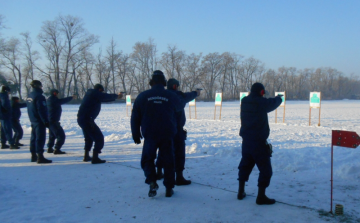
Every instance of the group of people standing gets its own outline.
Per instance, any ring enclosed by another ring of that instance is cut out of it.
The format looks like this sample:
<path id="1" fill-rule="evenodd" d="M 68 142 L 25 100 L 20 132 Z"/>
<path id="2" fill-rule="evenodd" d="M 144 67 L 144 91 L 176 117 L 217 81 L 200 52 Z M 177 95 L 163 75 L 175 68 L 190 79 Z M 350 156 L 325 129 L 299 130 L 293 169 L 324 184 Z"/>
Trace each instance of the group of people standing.
<path id="1" fill-rule="evenodd" d="M 148 197 L 155 197 L 159 188 L 157 181 L 164 178 L 163 183 L 166 188 L 165 197 L 171 197 L 174 193 L 173 186 L 188 185 L 192 182 L 184 178 L 183 173 L 185 165 L 185 141 L 187 137 L 187 131 L 183 129 L 186 122 L 186 118 L 184 109 L 187 103 L 200 95 L 200 89 L 186 93 L 179 91 L 180 85 L 178 80 L 172 78 L 167 81 L 162 71 L 156 69 L 151 76 L 150 89 L 139 94 L 134 103 L 131 118 L 131 126 L 132 136 L 135 144 L 141 144 L 141 139 L 144 139 L 141 161 L 141 166 L 145 175 L 145 182 L 150 187 Z M 19 98 L 13 97 L 11 107 L 9 99 L 10 88 L 3 86 L 0 93 L 1 149 L 17 149 L 23 145 L 19 141 L 22 137 L 23 133 L 19 120 L 21 115 L 20 108 L 27 107 L 32 129 L 30 142 L 31 162 L 48 163 L 52 162 L 43 156 L 46 137 L 46 128 L 49 128 L 48 153 L 65 154 L 61 149 L 65 141 L 65 133 L 59 122 L 62 114 L 61 105 L 70 102 L 74 97 L 58 98 L 59 91 L 55 89 L 50 91 L 51 96 L 46 100 L 43 94 L 42 83 L 34 79 L 31 83 L 32 90 L 28 96 L 25 103 L 19 103 Z M 250 94 L 241 101 L 241 124 L 240 135 L 243 139 L 242 150 L 242 158 L 239 165 L 239 188 L 237 197 L 240 201 L 246 197 L 245 185 L 253 168 L 256 164 L 260 172 L 258 182 L 259 193 L 256 200 L 256 204 L 274 204 L 276 200 L 268 198 L 265 194 L 265 190 L 269 186 L 272 173 L 271 161 L 272 151 L 272 146 L 267 142 L 270 132 L 267 113 L 276 109 L 282 102 L 281 95 L 274 98 L 265 98 L 265 88 L 260 82 L 252 85 Z M 85 143 L 83 161 L 95 164 L 106 163 L 98 157 L 104 145 L 104 136 L 95 121 L 100 112 L 102 102 L 110 102 L 123 97 L 123 93 L 115 94 L 104 93 L 104 87 L 100 84 L 96 84 L 93 89 L 88 89 L 81 103 L 77 116 L 78 123 L 83 132 Z M 90 151 L 93 146 L 93 156 L 90 158 Z M 15 133 L 13 137 L 12 133 L 13 129 Z M 6 145 L 7 140 L 10 145 Z"/>

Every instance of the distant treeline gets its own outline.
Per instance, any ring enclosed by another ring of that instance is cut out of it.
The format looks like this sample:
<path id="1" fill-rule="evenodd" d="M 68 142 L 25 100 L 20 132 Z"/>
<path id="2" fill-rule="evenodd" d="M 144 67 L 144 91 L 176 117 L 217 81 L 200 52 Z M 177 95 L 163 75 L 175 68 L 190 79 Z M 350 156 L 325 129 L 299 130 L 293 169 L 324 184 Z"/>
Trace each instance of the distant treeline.
<path id="1" fill-rule="evenodd" d="M 246 58 L 239 54 L 227 52 L 221 53 L 216 52 L 205 55 L 192 53 L 188 54 L 174 46 L 169 45 L 167 51 L 161 53 L 157 51 L 157 46 L 151 38 L 146 42 L 136 42 L 130 55 L 118 49 L 116 40 L 111 39 L 105 50 L 100 49 L 94 54 L 93 45 L 99 42 L 98 36 L 91 34 L 86 30 L 82 19 L 69 15 L 67 16 L 59 16 L 50 21 L 44 21 L 34 43 L 28 32 L 21 33 L 19 37 L 0 38 L 0 84 L 9 84 L 13 92 L 22 98 L 27 95 L 30 89 L 29 83 L 34 79 L 40 79 L 43 83 L 45 93 L 53 88 L 58 89 L 61 96 L 77 95 L 79 99 L 83 97 L 87 89 L 92 88 L 95 83 L 102 83 L 107 92 L 115 93 L 125 91 L 135 97 L 138 93 L 150 88 L 148 83 L 153 71 L 157 69 L 163 70 L 168 78 L 175 78 L 179 80 L 183 91 L 189 91 L 199 87 L 204 89 L 200 99 L 207 100 L 213 100 L 216 92 L 223 92 L 223 99 L 239 99 L 239 92 L 249 91 L 253 82 L 260 82 L 264 84 L 271 97 L 275 91 L 286 91 L 287 100 L 296 99 L 308 100 L 310 91 L 322 91 L 322 99 L 339 99 L 360 97 L 359 76 L 353 75 L 346 75 L 337 69 L 328 67 L 299 69 L 292 67 L 281 67 L 277 69 L 266 68 L 263 62 L 252 57 Z M 40 45 L 43 49 L 41 53 L 33 49 L 33 43 Z M 4 17 L 0 15 L 0 32 L 4 25 Z"/>

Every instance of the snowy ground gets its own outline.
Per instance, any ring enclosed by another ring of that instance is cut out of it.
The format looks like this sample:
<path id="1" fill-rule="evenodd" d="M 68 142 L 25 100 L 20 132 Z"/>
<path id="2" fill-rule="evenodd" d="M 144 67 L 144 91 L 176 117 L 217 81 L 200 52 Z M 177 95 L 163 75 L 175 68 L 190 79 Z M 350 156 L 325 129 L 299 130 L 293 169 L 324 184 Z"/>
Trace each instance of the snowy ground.
<path id="1" fill-rule="evenodd" d="M 186 168 L 184 175 L 192 180 L 193 184 L 189 186 L 175 187 L 173 198 L 165 198 L 165 187 L 161 184 L 156 198 L 147 198 L 148 186 L 144 182 L 144 176 L 140 166 L 141 146 L 133 143 L 130 131 L 129 118 L 124 104 L 112 104 L 104 105 L 97 122 L 105 136 L 105 147 L 101 156 L 107 160 L 107 164 L 95 165 L 82 162 L 83 148 L 84 144 L 81 130 L 78 126 L 76 120 L 78 105 L 65 105 L 61 122 L 67 136 L 66 142 L 63 148 L 69 154 L 63 155 L 44 154 L 53 160 L 53 164 L 41 165 L 30 162 L 29 146 L 30 126 L 25 108 L 21 120 L 25 134 L 22 142 L 28 145 L 17 151 L 9 150 L 0 150 L 0 222 L 238 222 L 360 222 L 360 148 L 354 149 L 335 147 L 334 162 L 334 204 L 343 204 L 345 215 L 341 217 L 334 217 L 328 214 L 330 207 L 330 154 L 331 130 L 336 129 L 360 132 L 360 101 L 323 101 L 320 127 L 316 126 L 318 122 L 318 110 L 312 110 L 312 126 L 308 126 L 309 108 L 307 101 L 287 101 L 285 124 L 275 124 L 275 113 L 270 113 L 269 118 L 271 131 L 270 140 L 274 147 L 274 152 L 272 160 L 274 175 L 266 194 L 280 202 L 270 206 L 259 206 L 255 204 L 258 172 L 256 166 L 245 189 L 248 195 L 243 201 L 236 200 L 238 166 L 241 156 L 241 139 L 238 135 L 239 127 L 239 102 L 224 102 L 221 121 L 214 121 L 214 103 L 197 103 L 197 120 L 188 119 L 186 127 L 188 131 Z M 282 121 L 283 108 L 278 109 L 278 121 Z M 188 107 L 186 111 L 189 118 Z"/>

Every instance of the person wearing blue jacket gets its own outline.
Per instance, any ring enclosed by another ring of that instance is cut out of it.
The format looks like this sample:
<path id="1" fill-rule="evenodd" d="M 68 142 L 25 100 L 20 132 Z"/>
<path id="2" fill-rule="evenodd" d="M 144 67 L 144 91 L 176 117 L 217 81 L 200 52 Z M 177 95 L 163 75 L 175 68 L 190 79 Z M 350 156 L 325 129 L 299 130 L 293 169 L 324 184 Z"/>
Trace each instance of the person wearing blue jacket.
<path id="1" fill-rule="evenodd" d="M 187 103 L 193 100 L 200 95 L 200 90 L 184 93 L 178 90 L 180 85 L 179 81 L 174 78 L 170 78 L 167 83 L 167 90 L 176 94 L 180 101 L 182 109 L 177 133 L 174 138 L 175 164 L 176 181 L 175 182 L 177 186 L 186 185 L 192 184 L 190 180 L 186 180 L 183 176 L 183 171 L 185 168 L 185 141 L 187 137 L 187 132 L 183 128 L 186 122 L 186 118 L 184 109 Z M 157 159 L 156 163 L 157 169 L 157 179 L 161 179 L 163 177 L 161 160 Z"/>
<path id="2" fill-rule="evenodd" d="M 43 96 L 42 83 L 38 80 L 33 80 L 30 84 L 32 90 L 26 99 L 28 115 L 31 123 L 31 137 L 30 142 L 31 162 L 36 162 L 40 164 L 52 163 L 52 160 L 46 159 L 43 155 L 44 151 L 44 147 L 46 139 L 46 128 L 49 128 L 49 124 L 47 106 L 45 97 Z"/>
<path id="3" fill-rule="evenodd" d="M 22 139 L 23 135 L 23 130 L 20 123 L 21 111 L 20 109 L 28 106 L 27 105 L 26 103 L 22 103 L 18 102 L 20 101 L 19 97 L 13 97 L 11 98 L 12 106 L 12 121 L 11 119 L 12 124 L 12 128 L 14 132 L 14 134 L 13 138 L 16 146 L 23 146 L 25 145 L 18 142 Z"/>
<path id="4" fill-rule="evenodd" d="M 9 87 L 4 85 L 1 89 L 0 96 L 1 103 L 0 104 L 0 111 L 1 131 L 1 149 L 8 149 L 6 148 L 15 149 L 19 149 L 19 147 L 15 145 L 15 142 L 13 138 L 12 125 L 11 121 L 12 119 L 12 110 L 9 98 L 9 93 L 10 95 L 11 91 Z M 8 141 L 10 145 L 6 145 L 6 141 Z"/>
<path id="5" fill-rule="evenodd" d="M 53 89 L 51 90 L 50 91 L 50 96 L 47 100 L 47 104 L 49 121 L 49 138 L 47 146 L 48 147 L 47 152 L 48 153 L 59 154 L 65 154 L 66 152 L 61 151 L 61 147 L 62 147 L 65 141 L 66 135 L 65 137 L 65 132 L 60 124 L 60 120 L 62 112 L 62 108 L 61 105 L 70 102 L 73 98 L 73 96 L 60 99 L 58 97 L 59 92 L 57 89 Z M 55 149 L 53 149 L 53 148 L 55 144 Z M 55 138 L 56 140 L 56 145 L 55 142 Z"/>
<path id="6" fill-rule="evenodd" d="M 143 92 L 138 95 L 134 103 L 131 119 L 131 126 L 132 136 L 135 144 L 140 144 L 143 137 L 144 137 L 144 141 L 141 162 L 141 166 L 144 172 L 146 178 L 145 183 L 150 185 L 148 196 L 153 198 L 157 193 L 158 188 L 155 165 L 154 163 L 156 156 L 157 149 L 159 149 L 159 153 L 164 169 L 164 179 L 163 183 L 166 188 L 166 197 L 170 197 L 174 194 L 173 190 L 175 183 L 174 160 L 174 148 L 173 141 L 174 137 L 177 133 L 180 120 L 181 110 L 182 110 L 181 103 L 177 96 L 172 92 L 165 90 L 166 80 L 163 72 L 159 70 L 155 70 L 152 75 L 150 81 L 151 89 Z"/>
<path id="7" fill-rule="evenodd" d="M 274 204 L 276 200 L 268 198 L 265 194 L 265 190 L 269 186 L 272 173 L 272 169 L 270 157 L 272 156 L 272 146 L 267 142 L 270 132 L 267 113 L 275 110 L 282 102 L 281 96 L 277 96 L 274 98 L 264 98 L 265 88 L 261 83 L 253 83 L 250 94 L 241 100 L 241 122 L 240 135 L 243 139 L 242 146 L 242 157 L 238 168 L 239 170 L 239 184 L 238 199 L 241 200 L 246 197 L 245 188 L 245 182 L 248 180 L 253 168 L 256 164 L 260 172 L 258 180 L 258 193 L 256 201 L 257 205 L 270 204 Z"/>
<path id="8" fill-rule="evenodd" d="M 98 164 L 105 163 L 107 160 L 101 160 L 98 156 L 102 149 L 104 145 L 104 137 L 99 127 L 96 125 L 95 120 L 99 114 L 101 110 L 101 103 L 114 101 L 118 98 L 122 98 L 122 93 L 116 94 L 108 94 L 104 92 L 104 87 L 100 84 L 96 84 L 93 89 L 88 89 L 81 103 L 77 116 L 77 121 L 83 132 L 85 140 L 85 145 L 84 150 L 85 150 L 83 162 L 91 161 L 92 164 Z M 90 157 L 89 154 L 94 142 L 93 157 Z"/>

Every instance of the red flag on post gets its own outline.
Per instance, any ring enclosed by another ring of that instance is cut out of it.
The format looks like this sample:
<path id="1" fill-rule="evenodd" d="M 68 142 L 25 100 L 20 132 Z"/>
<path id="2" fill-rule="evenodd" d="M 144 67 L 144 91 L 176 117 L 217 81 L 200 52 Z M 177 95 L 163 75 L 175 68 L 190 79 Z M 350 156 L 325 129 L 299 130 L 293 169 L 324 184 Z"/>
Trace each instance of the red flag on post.
<path id="1" fill-rule="evenodd" d="M 332 134 L 331 153 L 331 206 L 330 213 L 334 213 L 332 212 L 333 190 L 333 146 L 335 146 L 351 148 L 355 149 L 356 148 L 360 145 L 360 139 L 359 135 L 355 132 L 338 130 L 332 130 Z"/>

